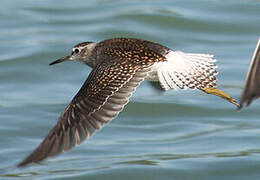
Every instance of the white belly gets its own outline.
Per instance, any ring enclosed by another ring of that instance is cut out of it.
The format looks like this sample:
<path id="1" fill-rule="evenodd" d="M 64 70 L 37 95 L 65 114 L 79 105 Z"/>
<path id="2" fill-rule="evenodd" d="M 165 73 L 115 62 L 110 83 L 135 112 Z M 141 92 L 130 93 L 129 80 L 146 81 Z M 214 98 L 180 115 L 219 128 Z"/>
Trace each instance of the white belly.
<path id="1" fill-rule="evenodd" d="M 144 79 L 147 81 L 151 81 L 155 82 L 159 81 L 158 74 L 157 73 L 158 67 L 158 63 L 155 63 L 152 67 L 150 72 L 148 72 L 148 74 L 146 78 Z"/>

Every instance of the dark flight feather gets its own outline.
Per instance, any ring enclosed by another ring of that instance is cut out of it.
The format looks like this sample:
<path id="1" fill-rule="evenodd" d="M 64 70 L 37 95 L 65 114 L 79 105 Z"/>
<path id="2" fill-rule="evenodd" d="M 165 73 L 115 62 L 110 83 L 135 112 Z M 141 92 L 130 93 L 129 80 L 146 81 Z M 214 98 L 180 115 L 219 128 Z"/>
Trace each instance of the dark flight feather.
<path id="1" fill-rule="evenodd" d="M 242 109 L 243 104 L 246 103 L 246 106 L 249 106 L 253 100 L 259 98 L 260 96 L 260 39 L 259 39 L 253 56 L 248 71 L 245 82 L 243 91 L 240 98 L 240 106 Z"/>

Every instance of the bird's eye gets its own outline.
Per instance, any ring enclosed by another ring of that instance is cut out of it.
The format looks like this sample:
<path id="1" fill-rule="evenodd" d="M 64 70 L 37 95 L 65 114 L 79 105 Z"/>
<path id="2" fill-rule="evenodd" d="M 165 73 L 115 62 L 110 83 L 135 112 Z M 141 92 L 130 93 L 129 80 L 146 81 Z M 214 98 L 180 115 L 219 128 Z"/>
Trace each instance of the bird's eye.
<path id="1" fill-rule="evenodd" d="M 78 54 L 79 53 L 79 49 L 77 48 L 75 48 L 74 51 L 75 54 Z"/>

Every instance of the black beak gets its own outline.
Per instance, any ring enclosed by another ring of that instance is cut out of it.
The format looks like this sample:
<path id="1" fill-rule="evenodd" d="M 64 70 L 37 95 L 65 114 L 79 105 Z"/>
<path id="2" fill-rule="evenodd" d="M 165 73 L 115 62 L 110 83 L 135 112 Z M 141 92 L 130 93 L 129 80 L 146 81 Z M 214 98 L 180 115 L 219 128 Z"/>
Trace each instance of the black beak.
<path id="1" fill-rule="evenodd" d="M 50 65 L 52 65 L 63 62 L 67 60 L 70 60 L 71 56 L 72 55 L 69 55 L 64 57 L 54 61 L 49 64 Z"/>

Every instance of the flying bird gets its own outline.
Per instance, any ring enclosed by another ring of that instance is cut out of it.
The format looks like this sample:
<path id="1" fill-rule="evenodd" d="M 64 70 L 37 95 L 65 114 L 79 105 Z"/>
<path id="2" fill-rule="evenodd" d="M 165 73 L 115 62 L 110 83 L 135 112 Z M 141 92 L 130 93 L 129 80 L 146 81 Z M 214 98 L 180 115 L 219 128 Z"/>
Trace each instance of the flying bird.
<path id="1" fill-rule="evenodd" d="M 253 100 L 259 98 L 260 96 L 260 37 L 259 39 L 255 49 L 247 74 L 246 79 L 244 85 L 243 91 L 240 98 L 240 109 L 244 106 L 242 105 L 246 103 L 246 106 L 249 106 Z"/>
<path id="2" fill-rule="evenodd" d="M 33 163 L 37 163 L 48 157 L 54 156 L 62 152 L 67 151 L 87 138 L 93 135 L 95 131 L 101 129 L 104 125 L 115 118 L 128 102 L 132 94 L 143 80 L 159 82 L 163 90 L 175 89 L 199 89 L 206 93 L 219 96 L 239 107 L 239 105 L 234 99 L 224 92 L 215 88 L 216 84 L 217 67 L 213 55 L 207 54 L 184 53 L 180 51 L 176 51 L 157 43 L 146 40 L 129 38 L 114 38 L 102 41 L 98 43 L 94 42 L 84 42 L 74 46 L 70 55 L 63 57 L 49 64 L 52 65 L 68 60 L 73 61 L 80 61 L 93 68 L 86 80 L 81 88 L 61 115 L 57 123 L 38 147 L 26 158 L 17 166 L 20 167 Z"/>

